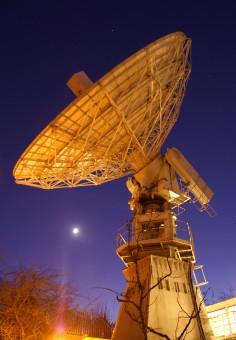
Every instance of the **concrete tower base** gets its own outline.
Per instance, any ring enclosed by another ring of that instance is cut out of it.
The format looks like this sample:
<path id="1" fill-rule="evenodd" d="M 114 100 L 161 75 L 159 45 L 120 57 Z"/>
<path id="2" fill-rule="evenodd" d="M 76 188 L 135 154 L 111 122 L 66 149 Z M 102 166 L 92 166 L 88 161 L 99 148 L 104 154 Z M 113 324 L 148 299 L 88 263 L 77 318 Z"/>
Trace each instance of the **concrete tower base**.
<path id="1" fill-rule="evenodd" d="M 192 264 L 172 258 L 168 258 L 154 255 L 149 255 L 128 266 L 123 270 L 127 283 L 122 299 L 119 313 L 113 335 L 112 340 L 155 340 L 164 338 L 161 334 L 166 335 L 166 339 L 175 339 L 196 340 L 205 339 L 209 340 L 214 339 L 213 334 L 208 321 L 203 300 L 199 289 L 193 287 L 191 278 Z"/>

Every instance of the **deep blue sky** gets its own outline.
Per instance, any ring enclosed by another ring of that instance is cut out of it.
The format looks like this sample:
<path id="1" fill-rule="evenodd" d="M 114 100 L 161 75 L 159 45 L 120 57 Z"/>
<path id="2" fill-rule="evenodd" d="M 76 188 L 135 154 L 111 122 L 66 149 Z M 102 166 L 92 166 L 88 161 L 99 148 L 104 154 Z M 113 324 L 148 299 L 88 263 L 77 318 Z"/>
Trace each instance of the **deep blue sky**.
<path id="1" fill-rule="evenodd" d="M 182 218 L 189 221 L 193 229 L 198 263 L 205 265 L 205 272 L 210 286 L 216 295 L 231 288 L 236 289 L 235 251 L 236 229 L 236 212 L 234 195 L 236 191 L 235 174 L 236 166 L 235 145 L 236 107 L 236 71 L 235 67 L 236 53 L 236 1 L 230 1 L 120 1 L 7 1 L 0 4 L 1 48 L 1 75 L 0 180 L 1 211 L 0 216 L 0 253 L 4 262 L 12 267 L 18 264 L 30 264 L 55 269 L 63 274 L 76 285 L 81 294 L 87 296 L 100 296 L 100 302 L 107 300 L 103 292 L 92 288 L 97 285 L 121 291 L 124 283 L 121 272 L 122 264 L 115 254 L 114 241 L 117 229 L 129 216 L 127 201 L 129 196 L 123 179 L 98 187 L 47 191 L 15 185 L 12 175 L 12 167 L 25 148 L 42 128 L 74 98 L 65 84 L 74 72 L 85 70 L 94 81 L 122 60 L 150 42 L 168 33 L 181 30 L 193 39 L 192 56 L 193 69 L 179 119 L 163 148 L 175 146 L 181 150 L 215 192 L 212 204 L 218 215 L 213 219 L 191 208 Z M 70 231 L 73 224 L 81 227 L 81 237 L 75 240 L 71 236 Z M 116 309 L 115 302 L 109 302 L 112 315 Z"/>

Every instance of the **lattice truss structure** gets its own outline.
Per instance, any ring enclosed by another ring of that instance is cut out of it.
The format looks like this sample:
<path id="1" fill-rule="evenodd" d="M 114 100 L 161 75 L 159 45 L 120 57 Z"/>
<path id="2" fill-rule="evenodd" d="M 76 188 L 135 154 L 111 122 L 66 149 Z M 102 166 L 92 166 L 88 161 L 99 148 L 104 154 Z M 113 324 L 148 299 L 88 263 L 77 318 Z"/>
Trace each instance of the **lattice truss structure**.
<path id="1" fill-rule="evenodd" d="M 177 119 L 191 69 L 190 55 L 191 41 L 182 33 L 178 32 L 166 36 L 156 41 L 133 55 L 108 73 L 78 97 L 47 126 L 35 139 L 19 159 L 14 169 L 14 176 L 17 183 L 49 189 L 67 187 L 97 185 L 136 172 L 150 162 L 157 154 Z"/>

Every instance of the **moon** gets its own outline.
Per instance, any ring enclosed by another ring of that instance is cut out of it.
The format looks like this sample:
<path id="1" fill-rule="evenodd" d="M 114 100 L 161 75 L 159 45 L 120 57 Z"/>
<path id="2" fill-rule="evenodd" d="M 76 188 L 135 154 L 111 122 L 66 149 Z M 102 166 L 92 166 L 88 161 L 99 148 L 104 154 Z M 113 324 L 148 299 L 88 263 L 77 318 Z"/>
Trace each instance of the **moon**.
<path id="1" fill-rule="evenodd" d="M 75 236 L 79 234 L 79 228 L 77 227 L 73 227 L 72 232 L 74 236 L 75 234 Z"/>

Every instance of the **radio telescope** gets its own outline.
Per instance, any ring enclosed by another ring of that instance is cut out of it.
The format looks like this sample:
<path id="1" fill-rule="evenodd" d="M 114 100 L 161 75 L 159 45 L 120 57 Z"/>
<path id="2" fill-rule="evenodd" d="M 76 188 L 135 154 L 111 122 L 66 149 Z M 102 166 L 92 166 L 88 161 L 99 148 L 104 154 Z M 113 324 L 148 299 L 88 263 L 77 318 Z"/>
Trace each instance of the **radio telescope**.
<path id="1" fill-rule="evenodd" d="M 139 51 L 109 72 L 102 78 L 93 84 L 89 78 L 82 72 L 74 76 L 69 83 L 78 97 L 58 115 L 36 138 L 21 156 L 14 169 L 14 176 L 17 183 L 49 189 L 79 186 L 96 185 L 134 173 L 138 171 L 155 158 L 170 131 L 177 119 L 191 68 L 189 54 L 191 42 L 183 33 L 175 33 L 158 40 Z"/>
<path id="2" fill-rule="evenodd" d="M 112 340 L 143 340 L 144 331 L 148 332 L 147 339 L 160 339 L 158 333 L 167 334 L 171 340 L 184 331 L 184 338 L 189 340 L 214 339 L 204 308 L 199 286 L 207 283 L 201 266 L 196 266 L 196 261 L 192 234 L 189 225 L 180 220 L 178 215 L 183 205 L 192 198 L 201 204 L 202 209 L 207 209 L 213 193 L 196 171 L 177 148 L 171 148 L 163 155 L 160 150 L 178 117 L 191 69 L 190 56 L 191 40 L 182 33 L 178 32 L 168 35 L 147 46 L 120 64 L 94 84 L 83 71 L 73 75 L 67 84 L 76 96 L 75 100 L 58 115 L 33 141 L 19 159 L 14 169 L 14 176 L 17 183 L 47 189 L 82 186 L 98 185 L 128 175 L 127 186 L 132 195 L 129 204 L 133 214 L 132 223 L 119 230 L 117 237 L 116 252 L 125 265 L 124 273 L 127 283 L 113 335 Z M 200 270 L 203 276 L 201 283 L 194 270 Z"/>

